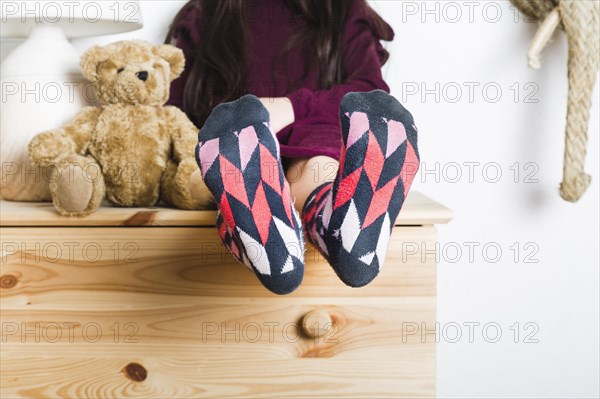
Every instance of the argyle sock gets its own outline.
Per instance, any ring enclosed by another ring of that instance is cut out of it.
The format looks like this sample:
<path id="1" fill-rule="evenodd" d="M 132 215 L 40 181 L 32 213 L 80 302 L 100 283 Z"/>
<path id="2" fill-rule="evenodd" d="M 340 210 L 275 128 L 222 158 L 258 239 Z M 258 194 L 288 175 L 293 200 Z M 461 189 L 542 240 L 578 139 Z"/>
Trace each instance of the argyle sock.
<path id="1" fill-rule="evenodd" d="M 304 269 L 304 249 L 303 234 L 300 219 L 292 204 L 289 186 L 285 179 L 280 159 L 279 145 L 269 126 L 269 113 L 255 96 L 247 95 L 235 101 L 219 105 L 214 109 L 199 133 L 199 143 L 196 149 L 196 156 L 204 181 L 216 200 L 219 210 L 217 217 L 217 227 L 221 240 L 235 258 L 254 272 L 265 287 L 277 294 L 287 294 L 296 289 L 302 281 Z"/>
<path id="2" fill-rule="evenodd" d="M 342 100 L 340 111 L 343 141 L 339 172 L 334 182 L 326 183 L 314 190 L 305 203 L 302 216 L 309 238 L 327 259 L 341 280 L 349 286 L 358 287 L 366 285 L 376 277 L 384 261 L 392 229 L 418 168 L 417 132 L 412 116 L 395 98 L 380 90 L 367 93 L 348 93 Z"/>

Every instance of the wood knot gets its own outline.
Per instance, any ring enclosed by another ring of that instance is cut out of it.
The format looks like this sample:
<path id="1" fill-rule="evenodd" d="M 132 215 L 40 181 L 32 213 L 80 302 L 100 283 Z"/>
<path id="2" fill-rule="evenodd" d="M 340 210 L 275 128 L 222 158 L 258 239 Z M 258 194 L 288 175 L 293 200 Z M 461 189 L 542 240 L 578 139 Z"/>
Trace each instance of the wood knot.
<path id="1" fill-rule="evenodd" d="M 138 382 L 144 381 L 147 377 L 147 370 L 141 365 L 137 363 L 129 363 L 123 370 L 128 379 Z"/>
<path id="2" fill-rule="evenodd" d="M 14 275 L 7 274 L 7 275 L 2 276 L 0 279 L 0 287 L 3 288 L 12 288 L 16 285 L 18 280 L 17 279 Z"/>
<path id="3" fill-rule="evenodd" d="M 153 225 L 156 217 L 159 211 L 138 211 L 122 223 L 123 226 L 149 226 Z"/>
<path id="4" fill-rule="evenodd" d="M 300 358 L 330 358 L 335 356 L 336 351 L 333 344 L 326 344 L 322 345 L 316 345 L 309 348 L 301 354 L 300 353 Z"/>

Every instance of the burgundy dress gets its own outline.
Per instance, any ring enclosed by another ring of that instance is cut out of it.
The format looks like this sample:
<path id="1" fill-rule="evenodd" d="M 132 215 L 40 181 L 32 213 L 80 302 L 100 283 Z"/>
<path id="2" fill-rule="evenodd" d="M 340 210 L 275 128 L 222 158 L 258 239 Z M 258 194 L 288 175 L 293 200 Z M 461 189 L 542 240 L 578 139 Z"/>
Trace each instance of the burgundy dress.
<path id="1" fill-rule="evenodd" d="M 341 145 L 339 107 L 342 97 L 349 92 L 364 92 L 379 89 L 389 92 L 389 88 L 382 78 L 381 69 L 382 51 L 381 38 L 393 34 L 392 28 L 386 24 L 386 32 L 380 32 L 369 16 L 367 5 L 364 0 L 343 0 L 352 2 L 344 28 L 342 43 L 342 64 L 344 76 L 352 76 L 347 82 L 325 90 L 318 90 L 319 69 L 315 67 L 309 69 L 307 76 L 302 79 L 305 63 L 292 61 L 304 57 L 302 48 L 294 48 L 289 51 L 287 65 L 272 64 L 280 49 L 295 31 L 295 18 L 281 0 L 265 0 L 253 3 L 257 8 L 249 19 L 249 26 L 251 48 L 248 53 L 247 92 L 258 97 L 289 97 L 293 107 L 295 122 L 277 132 L 282 157 L 293 158 L 308 158 L 322 154 L 339 160 Z M 193 64 L 200 35 L 197 22 L 200 17 L 198 10 L 192 9 L 176 29 L 177 46 L 184 51 L 187 67 Z M 169 104 L 183 108 L 183 93 L 189 70 L 185 69 L 181 77 L 172 83 Z M 273 76 L 280 77 L 275 82 Z"/>

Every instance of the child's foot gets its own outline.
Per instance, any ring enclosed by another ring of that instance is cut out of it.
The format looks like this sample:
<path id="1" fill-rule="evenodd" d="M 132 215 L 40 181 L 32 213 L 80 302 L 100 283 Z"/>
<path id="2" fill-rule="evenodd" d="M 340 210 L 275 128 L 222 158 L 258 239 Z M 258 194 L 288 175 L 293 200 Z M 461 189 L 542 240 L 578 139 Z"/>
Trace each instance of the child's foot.
<path id="1" fill-rule="evenodd" d="M 418 167 L 417 132 L 412 116 L 395 98 L 380 90 L 367 93 L 350 93 L 344 96 L 340 107 L 343 141 L 339 172 L 334 182 L 321 185 L 309 196 L 303 210 L 303 220 L 310 239 L 328 260 L 341 280 L 349 286 L 358 287 L 366 285 L 376 277 L 384 261 L 392 229 Z"/>
<path id="2" fill-rule="evenodd" d="M 246 95 L 236 101 L 219 105 L 212 112 L 200 132 L 196 155 L 205 183 L 213 195 L 218 205 L 217 228 L 224 244 L 239 261 L 253 270 L 265 287 L 277 294 L 287 294 L 296 289 L 302 281 L 304 269 L 304 243 L 300 219 L 292 204 L 288 183 L 285 179 L 280 159 L 278 142 L 270 130 L 268 112 L 256 96 Z"/>

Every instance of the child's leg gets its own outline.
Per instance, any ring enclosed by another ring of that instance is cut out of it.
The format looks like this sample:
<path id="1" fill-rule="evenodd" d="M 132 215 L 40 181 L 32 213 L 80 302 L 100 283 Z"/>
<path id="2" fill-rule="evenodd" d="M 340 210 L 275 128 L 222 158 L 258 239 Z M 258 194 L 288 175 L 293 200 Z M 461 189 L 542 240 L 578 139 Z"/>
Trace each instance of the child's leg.
<path id="1" fill-rule="evenodd" d="M 234 102 L 222 104 L 215 108 L 200 131 L 196 155 L 206 185 L 214 196 L 218 206 L 217 229 L 224 244 L 238 260 L 253 270 L 265 287 L 278 294 L 286 294 L 296 289 L 302 281 L 304 268 L 304 247 L 302 227 L 297 212 L 293 208 L 288 184 L 285 180 L 281 163 L 278 143 L 268 124 L 269 114 L 257 97 L 247 95 Z"/>
<path id="2" fill-rule="evenodd" d="M 286 177 L 290 185 L 292 198 L 295 200 L 294 204 L 297 210 L 301 213 L 305 203 L 308 198 L 316 188 L 327 182 L 332 182 L 335 178 L 338 172 L 339 166 L 339 162 L 333 158 L 326 156 L 317 156 L 307 159 L 296 159 L 291 162 L 286 172 Z"/>
<path id="3" fill-rule="evenodd" d="M 340 278 L 348 285 L 357 287 L 365 285 L 376 277 L 384 261 L 391 231 L 418 168 L 417 131 L 410 113 L 395 98 L 380 90 L 367 93 L 349 93 L 343 98 L 340 110 L 342 126 L 343 145 L 339 171 L 332 183 L 325 183 L 315 189 L 306 201 L 303 210 L 304 226 L 311 240 L 329 261 Z"/>

